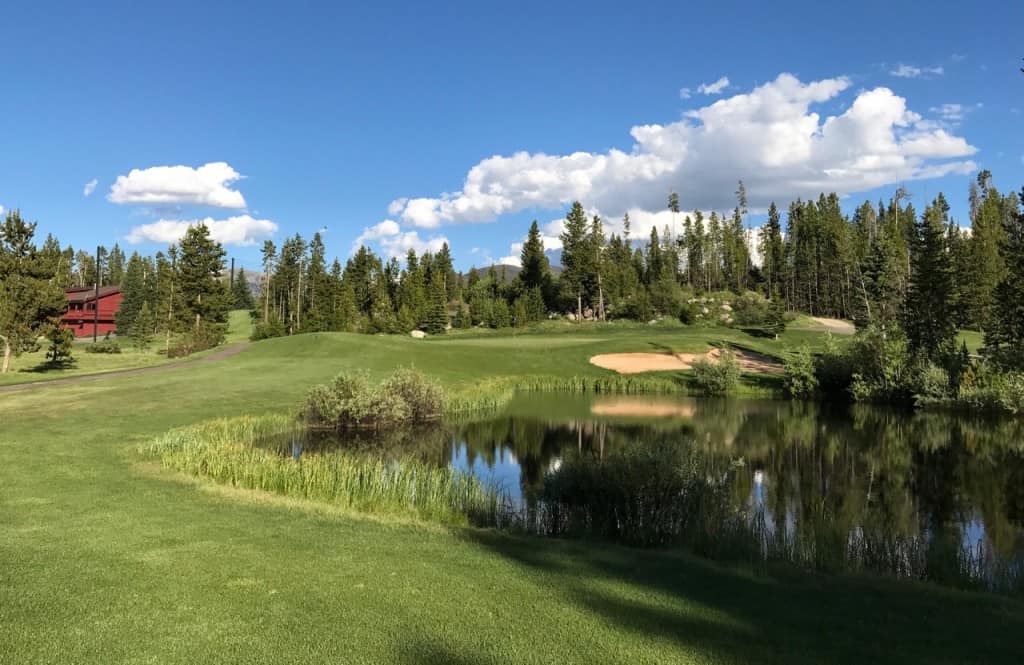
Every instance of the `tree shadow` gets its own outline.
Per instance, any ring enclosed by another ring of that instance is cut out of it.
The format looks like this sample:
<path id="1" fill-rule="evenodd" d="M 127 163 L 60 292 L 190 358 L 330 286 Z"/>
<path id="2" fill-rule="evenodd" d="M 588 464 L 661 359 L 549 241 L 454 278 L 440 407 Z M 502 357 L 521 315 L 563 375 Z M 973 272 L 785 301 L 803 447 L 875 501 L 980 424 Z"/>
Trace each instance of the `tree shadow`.
<path id="1" fill-rule="evenodd" d="M 661 343 L 655 342 L 648 342 L 649 347 L 650 346 L 658 352 L 673 355 L 676 353 L 672 348 L 667 345 Z"/>
<path id="2" fill-rule="evenodd" d="M 922 584 L 852 576 L 822 576 L 784 568 L 752 572 L 717 565 L 677 552 L 641 550 L 589 542 L 518 536 L 483 530 L 465 530 L 465 539 L 526 569 L 549 592 L 563 595 L 567 601 L 618 627 L 651 640 L 671 643 L 682 650 L 739 662 L 834 663 L 894 662 L 905 663 L 1020 662 L 1019 636 L 1024 630 L 1024 604 L 1013 598 L 962 593 Z"/>
<path id="3" fill-rule="evenodd" d="M 760 339 L 775 339 L 775 334 L 759 327 L 742 327 L 738 329 L 752 337 Z"/>
<path id="4" fill-rule="evenodd" d="M 31 367 L 19 369 L 19 372 L 44 374 L 53 371 L 58 371 L 72 369 L 77 366 L 76 359 L 71 359 L 56 361 L 45 361 Z"/>

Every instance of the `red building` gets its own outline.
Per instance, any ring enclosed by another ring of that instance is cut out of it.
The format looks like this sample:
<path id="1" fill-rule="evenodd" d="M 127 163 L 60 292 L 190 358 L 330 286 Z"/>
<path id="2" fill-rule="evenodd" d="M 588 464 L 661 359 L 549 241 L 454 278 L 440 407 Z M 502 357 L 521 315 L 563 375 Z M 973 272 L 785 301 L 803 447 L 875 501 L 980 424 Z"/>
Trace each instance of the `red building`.
<path id="1" fill-rule="evenodd" d="M 85 337 L 93 335 L 96 316 L 96 293 L 94 287 L 82 287 L 67 290 L 68 308 L 61 320 L 61 327 L 72 330 L 76 337 Z M 102 336 L 116 329 L 115 316 L 121 304 L 122 296 L 120 288 L 116 286 L 104 286 L 99 288 L 99 302 L 97 334 Z"/>

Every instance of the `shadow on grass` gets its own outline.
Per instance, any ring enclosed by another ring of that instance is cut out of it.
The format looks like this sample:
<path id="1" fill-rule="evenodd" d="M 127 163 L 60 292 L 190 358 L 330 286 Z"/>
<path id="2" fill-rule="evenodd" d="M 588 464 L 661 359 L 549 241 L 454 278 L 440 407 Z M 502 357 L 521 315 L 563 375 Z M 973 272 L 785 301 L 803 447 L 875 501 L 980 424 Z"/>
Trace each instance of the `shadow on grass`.
<path id="1" fill-rule="evenodd" d="M 31 367 L 20 369 L 19 372 L 43 374 L 55 371 L 69 370 L 74 368 L 78 365 L 74 359 L 69 359 L 55 362 L 51 361 L 45 361 Z"/>
<path id="2" fill-rule="evenodd" d="M 656 642 L 667 642 L 684 651 L 735 662 L 834 663 L 1020 663 L 1020 636 L 1024 630 L 1024 603 L 1010 598 L 961 593 L 918 584 L 848 576 L 823 577 L 786 568 L 756 575 L 722 567 L 674 552 L 636 550 L 577 541 L 512 536 L 491 531 L 465 531 L 465 539 L 526 569 L 548 593 L 561 594 L 571 603 L 616 626 Z"/>
<path id="3" fill-rule="evenodd" d="M 775 334 L 758 327 L 742 327 L 738 329 L 748 335 L 760 339 L 775 339 Z"/>

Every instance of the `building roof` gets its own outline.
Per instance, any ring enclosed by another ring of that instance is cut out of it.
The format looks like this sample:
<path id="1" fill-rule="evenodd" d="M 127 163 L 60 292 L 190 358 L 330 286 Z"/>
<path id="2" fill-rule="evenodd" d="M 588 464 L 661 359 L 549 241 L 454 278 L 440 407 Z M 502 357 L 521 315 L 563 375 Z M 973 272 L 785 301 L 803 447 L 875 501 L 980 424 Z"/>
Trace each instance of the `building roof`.
<path id="1" fill-rule="evenodd" d="M 81 303 L 94 301 L 95 287 L 79 287 L 66 290 L 66 295 L 69 302 L 77 302 Z M 104 298 L 112 295 L 119 294 L 121 290 L 119 286 L 101 286 L 99 289 L 99 297 Z"/>

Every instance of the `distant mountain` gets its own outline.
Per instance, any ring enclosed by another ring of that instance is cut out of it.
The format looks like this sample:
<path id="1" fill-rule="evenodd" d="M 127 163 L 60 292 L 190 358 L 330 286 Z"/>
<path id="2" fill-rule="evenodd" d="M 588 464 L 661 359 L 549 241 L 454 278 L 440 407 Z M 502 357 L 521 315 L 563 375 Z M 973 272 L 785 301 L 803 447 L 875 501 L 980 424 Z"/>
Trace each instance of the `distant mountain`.
<path id="1" fill-rule="evenodd" d="M 518 276 L 521 271 L 520 267 L 512 265 L 500 264 L 495 264 L 492 266 L 476 267 L 479 276 L 482 278 L 486 277 L 491 267 L 493 267 L 497 273 L 500 280 L 504 273 L 504 281 L 507 283 L 513 281 Z M 561 266 L 552 265 L 550 268 L 552 275 L 558 277 L 562 271 Z M 464 281 L 468 276 L 468 270 L 463 273 Z"/>

